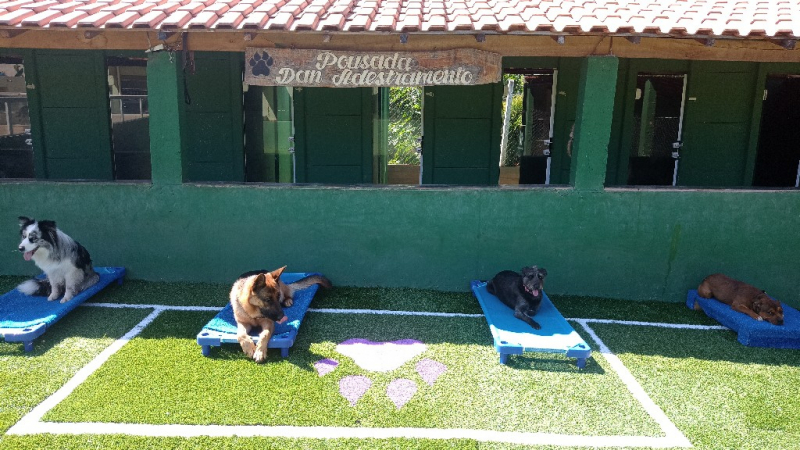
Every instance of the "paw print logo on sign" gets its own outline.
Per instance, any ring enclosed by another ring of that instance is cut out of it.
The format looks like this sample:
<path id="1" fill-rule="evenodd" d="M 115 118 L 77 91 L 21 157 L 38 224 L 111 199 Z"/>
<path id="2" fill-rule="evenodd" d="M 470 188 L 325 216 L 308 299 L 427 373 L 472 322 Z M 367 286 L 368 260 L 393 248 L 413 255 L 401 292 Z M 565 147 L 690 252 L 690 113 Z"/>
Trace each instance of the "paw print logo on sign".
<path id="1" fill-rule="evenodd" d="M 270 68 L 274 63 L 273 58 L 269 55 L 267 51 L 261 52 L 255 52 L 253 56 L 249 61 L 249 64 L 252 68 L 252 73 L 257 76 L 269 76 L 270 72 Z"/>
<path id="2" fill-rule="evenodd" d="M 411 360 L 425 352 L 428 348 L 424 343 L 411 339 L 405 339 L 392 342 L 376 342 L 365 339 L 347 339 L 336 347 L 337 352 L 352 359 L 362 369 L 368 372 L 390 372 L 401 367 Z M 347 399 L 351 406 L 355 406 L 358 401 L 372 385 L 372 381 L 368 376 L 360 375 L 350 375 L 339 379 L 339 390 L 341 395 Z M 412 380 L 401 378 L 395 378 L 387 387 L 386 394 L 399 410 L 418 392 L 417 383 Z M 417 373 L 426 385 L 432 386 L 438 377 L 448 370 L 442 363 L 425 358 L 417 362 L 415 368 Z M 336 370 L 339 362 L 331 359 L 324 359 L 316 362 L 314 366 L 320 377 Z"/>

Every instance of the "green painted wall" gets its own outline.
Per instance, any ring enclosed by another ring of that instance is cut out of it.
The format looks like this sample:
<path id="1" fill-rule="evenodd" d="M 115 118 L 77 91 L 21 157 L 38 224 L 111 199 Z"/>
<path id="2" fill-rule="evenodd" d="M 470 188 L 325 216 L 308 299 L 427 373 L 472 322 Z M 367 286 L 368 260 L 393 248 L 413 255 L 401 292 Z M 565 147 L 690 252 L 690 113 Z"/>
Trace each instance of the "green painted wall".
<path id="1" fill-rule="evenodd" d="M 0 262 L 0 274 L 34 274 L 38 270 L 15 250 L 18 243 L 18 214 L 54 220 L 89 249 L 96 264 L 126 266 L 132 279 L 228 282 L 243 271 L 289 265 L 289 270 L 325 272 L 337 285 L 368 286 L 401 286 L 467 291 L 471 279 L 487 279 L 498 271 L 536 264 L 548 268 L 548 293 L 678 301 L 707 274 L 719 271 L 750 281 L 790 304 L 797 305 L 800 235 L 793 232 L 800 215 L 800 193 L 792 191 L 669 191 L 619 190 L 588 192 L 565 188 L 505 189 L 469 188 L 388 189 L 380 186 L 351 188 L 221 185 L 166 185 L 95 183 L 4 183 L 0 192 L 0 221 L 6 231 L 0 235 L 0 247 L 8 250 Z"/>

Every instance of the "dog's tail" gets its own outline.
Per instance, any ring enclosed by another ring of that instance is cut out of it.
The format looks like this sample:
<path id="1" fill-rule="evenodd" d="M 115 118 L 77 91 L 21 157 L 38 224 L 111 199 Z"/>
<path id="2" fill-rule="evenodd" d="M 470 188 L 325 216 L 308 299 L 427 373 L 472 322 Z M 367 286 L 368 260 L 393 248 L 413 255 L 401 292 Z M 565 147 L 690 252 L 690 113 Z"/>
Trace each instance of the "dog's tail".
<path id="1" fill-rule="evenodd" d="M 45 279 L 44 280 L 38 279 L 30 279 L 18 285 L 17 288 L 19 291 L 26 295 L 33 296 L 49 296 L 51 292 L 51 286 L 49 282 Z"/>
<path id="2" fill-rule="evenodd" d="M 293 292 L 301 290 L 311 286 L 315 284 L 318 284 L 327 289 L 331 289 L 332 285 L 329 279 L 324 276 L 317 274 L 311 275 L 289 284 L 288 285 Z"/>

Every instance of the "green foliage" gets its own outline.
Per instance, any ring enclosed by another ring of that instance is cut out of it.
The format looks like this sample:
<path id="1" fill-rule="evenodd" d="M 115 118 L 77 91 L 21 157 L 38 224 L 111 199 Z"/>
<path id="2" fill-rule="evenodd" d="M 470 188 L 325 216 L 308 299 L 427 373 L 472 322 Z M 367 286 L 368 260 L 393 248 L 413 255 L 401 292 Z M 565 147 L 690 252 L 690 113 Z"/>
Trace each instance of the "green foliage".
<path id="1" fill-rule="evenodd" d="M 507 141 L 505 158 L 502 162 L 502 166 L 515 166 L 519 164 L 521 154 L 523 150 L 522 146 L 524 129 L 522 122 L 524 113 L 523 103 L 524 99 L 524 80 L 522 75 L 504 75 L 504 83 L 507 85 L 509 79 L 515 79 L 514 91 L 512 99 L 510 122 Z M 503 114 L 505 114 L 506 102 L 504 96 L 503 107 Z"/>
<path id="2" fill-rule="evenodd" d="M 415 149 L 419 146 L 417 139 L 421 137 L 422 127 L 422 113 L 421 109 L 422 87 L 392 87 L 390 91 L 390 117 L 388 143 L 388 164 L 419 164 L 419 157 Z"/>

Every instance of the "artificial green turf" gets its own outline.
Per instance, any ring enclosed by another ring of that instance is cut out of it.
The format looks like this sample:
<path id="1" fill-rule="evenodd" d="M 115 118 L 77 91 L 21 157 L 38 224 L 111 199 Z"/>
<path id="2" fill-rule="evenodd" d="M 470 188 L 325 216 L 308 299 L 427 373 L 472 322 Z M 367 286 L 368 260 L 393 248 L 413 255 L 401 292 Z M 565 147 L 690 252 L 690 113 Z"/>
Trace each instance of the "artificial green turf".
<path id="1" fill-rule="evenodd" d="M 533 447 L 490 442 L 486 443 L 463 439 L 445 440 L 417 439 L 334 439 L 255 438 L 233 437 L 162 438 L 112 435 L 84 436 L 60 436 L 40 435 L 38 436 L 9 436 L 3 442 L 8 450 L 35 450 L 48 449 L 71 450 L 100 449 L 127 450 L 193 450 L 202 449 L 225 450 L 268 450 L 303 449 L 348 450 L 354 449 L 365 450 L 442 450 L 448 449 L 467 450 L 500 450 L 527 449 Z M 563 450 L 569 448 L 561 446 L 535 446 L 539 450 Z"/>
<path id="2" fill-rule="evenodd" d="M 660 429 L 645 413 L 601 358 L 590 360 L 585 370 L 578 369 L 572 360 L 557 355 L 515 356 L 508 366 L 500 365 L 483 318 L 449 318 L 380 316 L 310 313 L 289 358 L 282 359 L 272 350 L 268 363 L 260 366 L 244 358 L 237 344 L 214 350 L 210 359 L 202 356 L 194 335 L 213 314 L 205 313 L 165 312 L 136 339 L 131 342 L 44 419 L 49 421 L 112 422 L 167 424 L 201 424 L 454 428 L 559 433 L 661 435 Z M 417 338 L 428 346 L 427 351 L 395 371 L 384 373 L 368 372 L 358 367 L 351 359 L 334 351 L 337 343 L 356 337 L 382 341 Z M 374 383 L 354 408 L 339 394 L 338 381 L 346 375 L 365 375 Z M 386 386 L 396 377 L 415 381 L 419 390 L 409 403 L 398 410 L 386 395 Z M 416 360 L 429 358 L 444 364 L 448 371 L 429 387 L 414 370 Z M 341 362 L 332 373 L 319 378 L 312 364 L 326 357 Z"/>
<path id="3" fill-rule="evenodd" d="M 726 330 L 682 330 L 593 324 L 594 328 L 602 340 L 613 349 L 651 397 L 698 448 L 731 449 L 800 449 L 800 352 L 793 350 L 747 347 L 738 343 L 733 332 Z"/>
<path id="4" fill-rule="evenodd" d="M 86 420 L 90 417 L 110 423 L 104 412 L 141 423 L 267 423 L 278 420 L 311 423 L 336 415 L 331 422 L 363 421 L 357 426 L 438 426 L 468 422 L 468 427 L 594 435 L 620 433 L 657 436 L 661 433 L 633 400 L 597 351 L 583 374 L 567 358 L 538 354 L 512 358 L 508 367 L 499 366 L 484 319 L 394 318 L 388 323 L 372 316 L 309 314 L 288 360 L 281 360 L 278 351 L 271 351 L 267 365 L 257 365 L 245 359 L 235 344 L 212 350 L 212 358 L 202 358 L 194 337 L 213 313 L 166 312 L 128 344 L 61 405 L 47 415 L 46 420 Z M 620 357 L 646 391 L 698 449 L 800 449 L 800 383 L 800 352 L 744 347 L 730 331 L 678 330 L 635 326 L 591 324 L 601 338 Z M 5 430 L 60 386 L 114 337 L 128 330 L 150 311 L 81 307 L 61 321 L 37 342 L 34 354 L 23 354 L 21 344 L 0 343 L 0 430 Z M 10 436 L 0 435 L 2 449 L 140 449 L 403 448 L 530 448 L 522 446 L 464 440 L 217 438 L 168 438 L 121 436 Z M 422 384 L 411 363 L 390 374 L 371 374 L 374 384 L 354 409 L 338 394 L 336 382 L 344 375 L 363 372 L 333 350 L 335 343 L 352 336 L 355 328 L 360 336 L 384 341 L 413 335 L 430 346 L 427 352 L 416 359 L 427 357 L 447 364 L 449 370 L 431 387 Z M 477 302 L 469 292 L 445 293 L 425 290 L 335 287 L 316 296 L 311 308 L 359 308 L 481 313 Z M 554 302 L 565 317 L 712 324 L 716 323 L 681 304 L 551 295 Z M 227 285 L 194 283 L 154 283 L 127 280 L 122 287 L 111 286 L 92 300 L 96 302 L 222 306 L 227 302 Z M 521 408 L 533 422 L 520 427 L 496 417 L 467 420 L 447 411 L 451 403 L 477 409 L 473 414 L 495 415 L 503 408 Z M 399 413 L 384 392 L 391 376 L 403 376 L 418 382 L 419 392 Z M 222 385 L 232 379 L 260 387 L 258 400 L 244 403 Z M 188 411 L 221 394 L 223 404 L 256 417 L 244 420 L 216 405 L 209 411 Z M 514 403 L 504 389 L 487 385 L 490 375 L 529 390 Z M 319 379 L 313 371 L 313 361 L 331 356 L 343 363 L 333 372 Z M 0 277 L 0 291 L 8 291 L 26 277 Z M 303 413 L 287 419 L 282 412 L 263 413 L 272 404 Z M 467 382 L 467 388 L 456 383 L 459 372 Z M 577 324 L 575 328 L 597 349 Z M 414 324 L 429 323 L 421 330 Z M 497 410 L 486 409 L 493 401 Z M 479 403 L 481 396 L 493 398 Z"/>
<path id="5" fill-rule="evenodd" d="M 150 311 L 123 309 L 93 308 L 83 307 L 77 309 L 56 324 L 41 337 L 34 341 L 34 350 L 28 353 L 24 352 L 22 343 L 0 341 L 0 402 L 0 431 L 4 432 L 31 409 L 55 391 L 80 369 L 115 339 L 120 337 L 146 316 Z"/>

